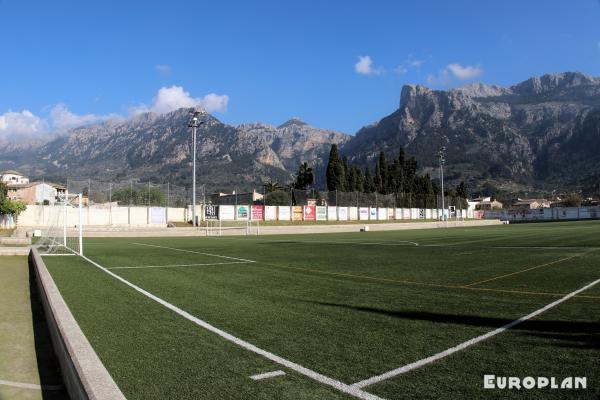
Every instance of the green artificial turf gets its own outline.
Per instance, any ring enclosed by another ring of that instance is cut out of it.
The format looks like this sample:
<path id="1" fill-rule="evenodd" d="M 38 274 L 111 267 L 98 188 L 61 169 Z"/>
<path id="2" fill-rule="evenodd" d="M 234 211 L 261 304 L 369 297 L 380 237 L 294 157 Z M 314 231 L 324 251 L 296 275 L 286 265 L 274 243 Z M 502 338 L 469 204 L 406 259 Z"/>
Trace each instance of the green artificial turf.
<path id="1" fill-rule="evenodd" d="M 360 233 L 202 238 L 86 238 L 84 245 L 86 256 L 130 282 L 225 331 L 255 345 L 348 385 L 424 358 L 500 327 L 600 278 L 600 222 L 584 222 Z M 314 399 L 352 398 L 245 350 L 196 325 L 137 292 L 79 257 L 46 257 L 46 263 L 80 325 L 119 386 L 130 399 L 182 398 L 231 399 L 265 398 Z M 595 287 L 528 322 L 460 352 L 416 370 L 363 389 L 386 398 L 597 398 L 600 394 L 600 289 Z M 588 376 L 587 391 L 529 390 L 483 390 L 483 374 L 519 376 Z M 287 375 L 261 381 L 249 380 L 250 375 L 282 369 Z M 248 264 L 227 257 L 255 261 Z M 168 266 L 173 268 L 122 268 Z"/>

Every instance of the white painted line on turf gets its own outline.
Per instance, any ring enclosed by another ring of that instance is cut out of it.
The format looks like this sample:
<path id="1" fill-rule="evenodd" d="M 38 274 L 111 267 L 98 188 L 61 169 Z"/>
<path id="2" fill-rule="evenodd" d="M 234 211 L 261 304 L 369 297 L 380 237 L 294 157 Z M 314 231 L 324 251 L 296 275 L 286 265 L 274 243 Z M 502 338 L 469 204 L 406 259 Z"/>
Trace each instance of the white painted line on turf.
<path id="1" fill-rule="evenodd" d="M 212 332 L 233 343 L 247 350 L 260 355 L 274 362 L 284 366 L 300 374 L 310 378 L 316 381 L 363 400 L 382 400 L 382 398 L 355 387 L 321 374 L 277 355 L 262 349 L 252 344 L 234 336 L 192 315 L 178 307 L 147 291 L 116 274 L 85 256 L 80 256 L 85 260 L 108 274 L 114 278 L 186 319 L 207 330 Z"/>
<path id="2" fill-rule="evenodd" d="M 384 373 L 353 384 L 352 387 L 359 388 L 363 388 L 397 376 L 426 365 L 455 353 L 473 345 L 488 339 L 541 314 L 550 309 L 564 302 L 599 283 L 600 283 L 600 278 L 589 284 L 568 294 L 561 298 L 531 313 L 483 335 L 478 336 L 472 339 L 466 341 L 458 345 L 423 359 Z"/>
<path id="3" fill-rule="evenodd" d="M 227 256 L 210 253 L 206 253 L 197 251 L 181 249 L 172 247 L 163 246 L 148 244 L 132 242 L 130 243 L 141 246 L 145 246 L 159 248 L 167 249 L 176 251 L 197 254 L 211 256 L 220 258 L 229 259 L 246 262 L 254 263 L 256 261 L 245 259 Z"/>
<path id="4" fill-rule="evenodd" d="M 204 266 L 228 265 L 237 264 L 245 264 L 250 262 L 248 261 L 231 261 L 233 262 L 210 263 L 186 264 L 162 265 L 135 266 L 112 267 L 106 268 L 110 270 L 119 269 L 137 269 L 160 268 L 172 268 L 181 267 Z"/>
<path id="5" fill-rule="evenodd" d="M 276 371 L 266 373 L 258 374 L 250 376 L 250 379 L 255 380 L 260 380 L 267 379 L 279 376 L 285 375 L 285 371 L 278 370 Z"/>
<path id="6" fill-rule="evenodd" d="M 14 387 L 23 389 L 40 390 L 45 390 L 49 391 L 58 390 L 62 389 L 62 385 L 42 385 L 26 383 L 3 380 L 0 380 L 0 385 Z"/>

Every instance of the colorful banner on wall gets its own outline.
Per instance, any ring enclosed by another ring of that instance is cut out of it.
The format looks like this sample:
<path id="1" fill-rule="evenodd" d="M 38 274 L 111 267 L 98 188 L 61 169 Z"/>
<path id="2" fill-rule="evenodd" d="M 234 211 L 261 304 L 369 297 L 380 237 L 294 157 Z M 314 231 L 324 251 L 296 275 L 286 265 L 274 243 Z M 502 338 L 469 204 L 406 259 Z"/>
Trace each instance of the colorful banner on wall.
<path id="1" fill-rule="evenodd" d="M 205 205 L 204 210 L 204 219 L 207 220 L 218 220 L 219 218 L 219 206 L 217 205 Z"/>
<path id="2" fill-rule="evenodd" d="M 326 221 L 327 219 L 327 207 L 323 206 L 316 206 L 316 220 L 319 221 Z"/>
<path id="3" fill-rule="evenodd" d="M 362 220 L 368 220 L 369 218 L 369 208 L 365 207 L 360 207 L 359 210 L 359 219 Z"/>
<path id="4" fill-rule="evenodd" d="M 314 206 L 303 206 L 303 220 L 308 221 L 314 221 L 316 218 L 316 207 Z"/>
<path id="5" fill-rule="evenodd" d="M 293 206 L 292 208 L 291 206 L 292 212 L 292 221 L 302 221 L 303 219 L 303 207 L 301 206 Z"/>
<path id="6" fill-rule="evenodd" d="M 369 210 L 369 219 L 372 220 L 377 220 L 377 208 L 371 207 Z"/>
<path id="7" fill-rule="evenodd" d="M 252 205 L 251 208 L 251 219 L 254 220 L 263 220 L 264 218 L 264 206 L 260 205 Z"/>
<path id="8" fill-rule="evenodd" d="M 250 211 L 249 208 L 249 206 L 236 206 L 236 219 L 239 220 L 248 220 Z"/>

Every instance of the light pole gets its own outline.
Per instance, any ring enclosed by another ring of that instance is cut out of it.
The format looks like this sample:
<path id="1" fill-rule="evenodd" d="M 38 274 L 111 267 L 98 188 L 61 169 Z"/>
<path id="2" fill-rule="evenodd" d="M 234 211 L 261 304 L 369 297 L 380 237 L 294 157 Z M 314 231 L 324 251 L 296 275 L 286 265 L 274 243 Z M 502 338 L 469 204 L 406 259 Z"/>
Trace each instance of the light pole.
<path id="1" fill-rule="evenodd" d="M 191 121 L 190 121 L 187 126 L 192 128 L 193 140 L 193 168 L 192 191 L 192 222 L 193 226 L 197 226 L 196 213 L 196 149 L 197 145 L 196 134 L 197 128 L 205 122 L 198 120 L 201 113 L 200 111 L 194 111 Z"/>
<path id="2" fill-rule="evenodd" d="M 441 194 L 442 216 L 442 220 L 446 220 L 445 214 L 444 193 L 443 167 L 445 162 L 445 153 L 446 149 L 444 145 L 439 149 L 438 155 L 440 166 L 440 170 L 441 190 Z"/>

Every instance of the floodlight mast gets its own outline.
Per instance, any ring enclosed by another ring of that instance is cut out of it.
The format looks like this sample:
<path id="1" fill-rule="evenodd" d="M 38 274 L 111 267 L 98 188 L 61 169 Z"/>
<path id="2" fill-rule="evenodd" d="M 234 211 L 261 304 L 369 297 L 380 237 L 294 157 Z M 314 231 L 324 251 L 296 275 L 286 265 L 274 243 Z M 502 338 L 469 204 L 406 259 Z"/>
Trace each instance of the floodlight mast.
<path id="1" fill-rule="evenodd" d="M 445 206 L 444 201 L 445 203 L 444 194 L 444 187 L 443 168 L 445 161 L 445 153 L 446 149 L 443 145 L 438 152 L 438 156 L 440 165 L 440 172 L 441 188 L 441 192 L 442 214 L 442 218 L 445 222 L 446 219 L 445 212 Z"/>
<path id="2" fill-rule="evenodd" d="M 196 149 L 197 145 L 196 132 L 198 127 L 205 122 L 198 120 L 201 112 L 197 110 L 194 110 L 192 118 L 187 126 L 192 128 L 193 142 L 193 159 L 192 194 L 192 204 L 193 202 L 192 211 L 192 222 L 193 226 L 197 226 L 196 209 Z"/>

